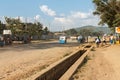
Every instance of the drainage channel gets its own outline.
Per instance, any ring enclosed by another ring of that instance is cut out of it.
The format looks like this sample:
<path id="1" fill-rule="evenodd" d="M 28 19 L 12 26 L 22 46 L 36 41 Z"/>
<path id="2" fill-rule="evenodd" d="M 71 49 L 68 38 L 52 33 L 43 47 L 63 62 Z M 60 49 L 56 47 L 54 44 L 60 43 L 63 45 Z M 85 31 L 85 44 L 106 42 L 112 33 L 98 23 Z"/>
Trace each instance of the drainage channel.
<path id="1" fill-rule="evenodd" d="M 67 56 L 59 61 L 51 65 L 47 68 L 44 70 L 43 70 L 40 72 L 36 74 L 31 77 L 31 80 L 69 80 L 79 66 L 87 55 L 88 53 L 92 48 L 92 46 L 90 45 L 85 45 L 83 48 L 76 51 L 68 56 Z"/>
<path id="2" fill-rule="evenodd" d="M 76 60 L 76 62 L 72 65 L 71 66 L 62 76 L 61 76 L 59 80 L 73 80 L 71 78 L 72 76 L 78 68 L 83 62 L 85 58 L 88 54 L 89 52 L 93 47 L 94 46 L 88 45 L 84 47 L 85 53 L 84 51 L 83 56 L 82 54 L 78 60 Z"/>

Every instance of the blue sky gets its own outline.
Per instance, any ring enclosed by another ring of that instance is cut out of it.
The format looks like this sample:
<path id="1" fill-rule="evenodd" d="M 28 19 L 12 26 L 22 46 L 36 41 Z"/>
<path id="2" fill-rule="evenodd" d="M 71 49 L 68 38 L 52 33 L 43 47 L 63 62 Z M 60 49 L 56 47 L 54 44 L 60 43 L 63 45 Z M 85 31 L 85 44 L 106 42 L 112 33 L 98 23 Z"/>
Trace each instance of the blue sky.
<path id="1" fill-rule="evenodd" d="M 92 13 L 94 10 L 94 6 L 92 2 L 92 0 L 1 0 L 0 3 L 0 20 L 4 21 L 3 20 L 3 16 L 12 17 L 16 18 L 17 17 L 19 16 L 23 22 L 24 22 L 26 18 L 28 22 L 34 22 L 36 20 L 41 22 L 44 26 L 48 26 L 51 31 L 60 31 L 64 29 L 68 29 L 72 28 L 79 27 L 87 25 L 94 25 L 96 26 L 99 20 L 97 16 L 93 16 Z"/>

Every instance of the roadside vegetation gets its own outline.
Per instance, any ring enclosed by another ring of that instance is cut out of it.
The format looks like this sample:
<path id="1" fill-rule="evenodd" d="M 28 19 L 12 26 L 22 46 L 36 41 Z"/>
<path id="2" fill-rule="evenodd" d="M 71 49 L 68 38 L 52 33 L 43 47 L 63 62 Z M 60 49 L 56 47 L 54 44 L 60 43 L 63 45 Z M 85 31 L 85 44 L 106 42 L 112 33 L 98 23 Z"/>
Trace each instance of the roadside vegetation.
<path id="1" fill-rule="evenodd" d="M 120 0 L 93 0 L 93 2 L 95 5 L 96 10 L 95 10 L 93 14 L 96 15 L 100 16 L 101 21 L 98 23 L 101 25 L 108 25 L 109 28 L 114 32 L 115 31 L 115 27 L 119 27 L 120 25 Z"/>

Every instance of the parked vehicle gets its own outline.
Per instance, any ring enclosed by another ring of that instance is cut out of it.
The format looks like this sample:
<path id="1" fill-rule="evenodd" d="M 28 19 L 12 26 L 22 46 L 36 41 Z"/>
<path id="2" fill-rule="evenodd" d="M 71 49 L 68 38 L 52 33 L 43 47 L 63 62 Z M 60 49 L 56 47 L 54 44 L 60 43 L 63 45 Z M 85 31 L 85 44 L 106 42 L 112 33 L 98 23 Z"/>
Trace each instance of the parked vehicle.
<path id="1" fill-rule="evenodd" d="M 67 37 L 65 36 L 60 36 L 59 39 L 59 43 L 64 44 L 67 42 Z"/>

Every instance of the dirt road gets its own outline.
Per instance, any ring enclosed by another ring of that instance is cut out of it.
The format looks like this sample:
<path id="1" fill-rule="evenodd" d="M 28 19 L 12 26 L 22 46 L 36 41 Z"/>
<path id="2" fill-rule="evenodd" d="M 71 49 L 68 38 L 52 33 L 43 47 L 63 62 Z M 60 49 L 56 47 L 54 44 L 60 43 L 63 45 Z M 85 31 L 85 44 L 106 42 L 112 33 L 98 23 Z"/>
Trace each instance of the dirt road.
<path id="1" fill-rule="evenodd" d="M 120 54 L 119 49 L 120 51 L 120 45 L 112 45 L 108 47 L 108 46 L 108 45 L 101 48 L 96 48 L 95 51 L 91 51 L 88 57 L 87 56 L 87 60 L 88 60 L 86 64 L 82 65 L 84 66 L 76 71 L 79 71 L 74 75 L 73 80 L 120 80 L 120 61 L 119 63 L 120 59 Z"/>
<path id="2" fill-rule="evenodd" d="M 76 42 L 73 42 L 65 44 L 60 44 L 57 42 L 42 42 L 44 43 L 39 43 L 29 44 L 9 46 L 1 48 L 0 49 L 0 80 L 26 80 L 24 79 L 40 71 L 55 62 L 59 60 L 65 56 L 71 53 L 75 50 L 81 45 Z M 73 77 L 73 80 L 120 80 L 120 55 L 119 48 L 120 50 L 120 45 L 108 45 L 98 48 L 93 49 L 95 50 L 90 51 L 90 53 L 87 57 L 87 63 L 83 65 Z"/>
<path id="3" fill-rule="evenodd" d="M 46 68 L 46 67 L 62 58 L 67 55 L 71 53 L 81 44 L 76 43 L 78 42 L 73 42 L 69 43 L 69 42 L 66 44 L 60 44 L 56 41 L 52 42 L 44 42 L 29 44 L 19 45 L 9 46 L 1 48 L 0 49 L 0 80 L 21 80 L 21 79 L 25 80 L 26 77 L 28 77 L 33 74 L 41 70 Z"/>

